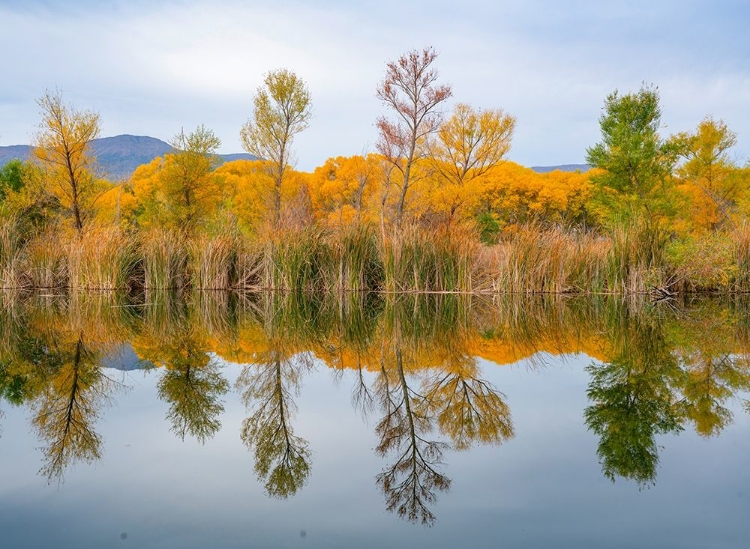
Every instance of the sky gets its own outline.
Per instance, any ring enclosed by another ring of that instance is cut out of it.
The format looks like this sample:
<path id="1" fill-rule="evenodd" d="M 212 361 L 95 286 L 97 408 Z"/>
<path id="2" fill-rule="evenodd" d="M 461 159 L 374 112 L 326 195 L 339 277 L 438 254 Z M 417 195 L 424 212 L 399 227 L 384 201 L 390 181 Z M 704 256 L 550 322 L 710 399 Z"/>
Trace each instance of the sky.
<path id="1" fill-rule="evenodd" d="M 607 93 L 637 91 L 643 83 L 659 86 L 665 134 L 693 130 L 706 115 L 724 120 L 739 138 L 733 156 L 743 164 L 750 156 L 750 41 L 746 31 L 750 16 L 750 3 L 745 0 L 610 0 L 606 1 L 500 0 L 427 1 L 177 0 L 154 1 L 42 0 L 0 0 L 0 146 L 30 143 L 40 119 L 36 100 L 48 89 L 60 89 L 66 102 L 77 109 L 98 111 L 102 120 L 102 137 L 123 134 L 148 135 L 165 140 L 203 124 L 222 140 L 221 153 L 241 152 L 239 129 L 252 113 L 252 99 L 268 70 L 290 68 L 308 84 L 314 106 L 310 127 L 296 137 L 294 147 L 298 169 L 311 170 L 333 156 L 359 154 L 375 149 L 377 116 L 390 114 L 374 95 L 388 62 L 411 50 L 432 47 L 440 54 L 435 63 L 441 82 L 452 85 L 454 95 L 444 108 L 447 114 L 457 101 L 479 108 L 503 109 L 518 119 L 509 159 L 528 166 L 583 163 L 586 149 L 600 139 L 598 120 Z"/>

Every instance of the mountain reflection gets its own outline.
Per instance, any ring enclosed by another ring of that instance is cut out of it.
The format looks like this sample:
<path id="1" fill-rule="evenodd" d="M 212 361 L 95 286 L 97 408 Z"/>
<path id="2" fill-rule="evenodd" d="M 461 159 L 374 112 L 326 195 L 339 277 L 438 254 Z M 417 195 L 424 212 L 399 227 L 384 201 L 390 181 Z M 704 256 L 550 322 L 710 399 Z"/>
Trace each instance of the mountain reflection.
<path id="1" fill-rule="evenodd" d="M 41 444 L 41 476 L 60 482 L 71 464 L 94 462 L 103 456 L 105 443 L 96 430 L 97 421 L 124 387 L 105 365 L 112 365 L 119 349 L 129 345 L 143 366 L 156 367 L 158 397 L 167 405 L 166 420 L 172 432 L 182 440 L 190 437 L 205 445 L 221 430 L 225 399 L 232 388 L 222 370 L 234 363 L 241 369 L 235 385 L 247 412 L 238 436 L 250 452 L 255 473 L 270 497 L 289 498 L 303 489 L 312 472 L 312 445 L 296 431 L 297 404 L 307 374 L 315 367 L 330 367 L 336 380 L 351 382 L 353 408 L 371 420 L 377 440 L 374 452 L 384 460 L 383 467 L 373 482 L 383 494 L 386 508 L 408 521 L 429 525 L 436 520 L 433 509 L 439 495 L 450 490 L 450 454 L 480 445 L 499 445 L 514 438 L 515 430 L 506 395 L 484 378 L 485 363 L 512 364 L 524 359 L 530 368 L 544 363 L 544 356 L 583 353 L 591 357 L 584 422 L 597 439 L 597 454 L 605 477 L 627 479 L 642 487 L 656 482 L 663 436 L 690 428 L 703 437 L 717 437 L 733 420 L 729 403 L 750 391 L 750 328 L 746 321 L 746 301 L 702 300 L 670 306 L 612 299 L 557 299 L 528 297 L 497 301 L 454 295 L 385 296 L 348 294 L 342 297 L 290 293 L 238 294 L 215 292 L 176 294 L 154 292 L 150 295 L 3 296 L 0 308 L 0 399 L 12 406 L 26 406 Z"/>

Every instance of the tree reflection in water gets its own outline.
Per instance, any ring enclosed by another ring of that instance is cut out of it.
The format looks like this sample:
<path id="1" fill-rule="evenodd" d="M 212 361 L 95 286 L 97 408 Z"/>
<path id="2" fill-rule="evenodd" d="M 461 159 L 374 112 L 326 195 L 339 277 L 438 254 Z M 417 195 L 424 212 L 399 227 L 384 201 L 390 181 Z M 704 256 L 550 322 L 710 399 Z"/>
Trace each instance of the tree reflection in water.
<path id="1" fill-rule="evenodd" d="M 271 352 L 264 363 L 244 366 L 236 385 L 242 392 L 242 399 L 247 407 L 256 411 L 242 422 L 241 439 L 254 452 L 256 472 L 260 480 L 265 480 L 264 488 L 271 497 L 286 498 L 297 493 L 307 481 L 310 473 L 310 453 L 307 440 L 295 435 L 292 422 L 296 408 L 293 397 L 298 395 L 303 371 L 310 367 L 309 356 L 288 357 Z"/>
<path id="2" fill-rule="evenodd" d="M 386 508 L 411 521 L 432 524 L 435 518 L 428 506 L 436 501 L 436 491 L 449 491 L 451 480 L 436 470 L 442 465 L 443 452 L 447 447 L 446 443 L 430 440 L 425 436 L 432 431 L 432 419 L 427 415 L 426 402 L 423 396 L 409 388 L 404 371 L 402 350 L 398 346 L 395 350 L 395 366 L 391 371 L 383 365 L 377 378 L 375 391 L 379 398 L 383 416 L 375 429 L 380 441 L 375 450 L 383 456 L 393 452 L 396 456 L 395 463 L 376 476 L 376 482 L 386 496 Z"/>
<path id="3" fill-rule="evenodd" d="M 199 442 L 204 443 L 215 435 L 222 426 L 219 418 L 224 411 L 224 407 L 220 399 L 229 389 L 229 384 L 220 371 L 218 361 L 207 353 L 207 344 L 188 331 L 163 350 L 164 372 L 158 383 L 158 394 L 161 399 L 169 403 L 169 409 L 166 416 L 172 425 L 171 430 L 184 441 L 186 435 L 194 436 Z"/>
<path id="4" fill-rule="evenodd" d="M 31 400 L 30 407 L 33 411 L 32 423 L 42 442 L 43 465 L 39 472 L 50 481 L 62 482 L 67 468 L 77 462 L 90 463 L 101 458 L 102 439 L 94 428 L 103 408 L 111 404 L 111 397 L 122 385 L 106 375 L 98 365 L 104 353 L 85 343 L 84 335 L 81 331 L 78 336 L 67 340 L 57 336 L 47 339 L 44 352 L 36 355 L 35 366 L 43 373 L 44 379 L 41 391 Z"/>
<path id="5" fill-rule="evenodd" d="M 313 320 L 318 317 L 317 308 L 309 308 L 292 296 L 278 295 L 264 296 L 256 310 L 256 320 L 262 328 L 263 342 L 253 355 L 251 364 L 244 365 L 236 384 L 246 408 L 254 412 L 243 421 L 240 436 L 244 444 L 254 452 L 254 469 L 269 496 L 285 499 L 296 494 L 306 483 L 311 471 L 309 442 L 295 435 L 292 423 L 297 409 L 293 398 L 299 395 L 303 375 L 312 368 L 312 356 L 310 352 L 301 350 L 310 337 L 318 336 Z"/>
<path id="6" fill-rule="evenodd" d="M 311 475 L 310 443 L 295 433 L 296 400 L 306 373 L 318 362 L 334 369 L 336 379 L 352 376 L 352 405 L 366 416 L 375 414 L 376 453 L 389 461 L 374 479 L 389 510 L 410 521 L 430 525 L 436 520 L 433 509 L 439 495 L 452 487 L 445 465 L 452 451 L 464 451 L 478 444 L 500 444 L 514 437 L 513 419 L 504 395 L 484 378 L 477 357 L 502 365 L 542 354 L 585 353 L 596 360 L 587 368 L 589 404 L 583 414 L 588 428 L 599 438 L 597 451 L 604 476 L 634 480 L 640 488 L 655 483 L 659 463 L 660 437 L 691 426 L 701 437 L 717 437 L 733 420 L 729 402 L 739 396 L 748 410 L 746 391 L 750 390 L 750 328 L 745 320 L 748 304 L 743 301 L 700 301 L 668 310 L 641 302 L 606 299 L 557 300 L 526 298 L 491 303 L 473 297 L 436 295 L 376 296 L 279 293 L 243 295 L 217 293 L 180 295 L 154 293 L 134 306 L 112 295 L 20 299 L 0 308 L 0 397 L 12 405 L 29 407 L 42 448 L 43 465 L 40 471 L 49 481 L 61 481 L 71 464 L 101 459 L 103 443 L 95 424 L 122 385 L 107 375 L 101 360 L 128 342 L 140 360 L 162 368 L 157 385 L 159 397 L 168 404 L 166 419 L 179 438 L 193 437 L 205 444 L 220 430 L 224 395 L 231 389 L 221 370 L 223 359 L 242 365 L 236 387 L 248 411 L 239 438 L 253 453 L 254 469 L 269 496 L 287 499 L 300 491 Z"/>

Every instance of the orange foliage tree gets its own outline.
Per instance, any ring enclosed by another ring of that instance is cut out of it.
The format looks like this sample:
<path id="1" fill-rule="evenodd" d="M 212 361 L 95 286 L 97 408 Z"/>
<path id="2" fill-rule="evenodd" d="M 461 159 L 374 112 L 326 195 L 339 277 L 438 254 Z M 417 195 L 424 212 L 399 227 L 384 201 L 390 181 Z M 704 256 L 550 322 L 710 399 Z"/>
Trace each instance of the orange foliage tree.
<path id="1" fill-rule="evenodd" d="M 377 197 L 377 192 L 383 185 L 382 157 L 370 153 L 365 157 L 361 156 L 329 158 L 323 165 L 315 169 L 310 178 L 310 197 L 315 218 L 330 225 L 341 226 L 364 221 L 374 221 Z"/>

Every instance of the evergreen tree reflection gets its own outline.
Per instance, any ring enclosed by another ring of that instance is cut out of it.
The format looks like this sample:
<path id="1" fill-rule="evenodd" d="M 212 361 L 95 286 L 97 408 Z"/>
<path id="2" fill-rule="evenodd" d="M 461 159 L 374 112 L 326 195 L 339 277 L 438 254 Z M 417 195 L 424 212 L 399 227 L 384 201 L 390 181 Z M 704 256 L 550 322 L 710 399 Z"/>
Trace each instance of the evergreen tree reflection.
<path id="1" fill-rule="evenodd" d="M 630 316 L 628 309 L 617 309 L 612 328 L 613 344 L 617 352 L 609 362 L 599 365 L 591 365 L 587 369 L 591 376 L 587 394 L 593 404 L 586 408 L 584 415 L 588 427 L 600 437 L 597 453 L 605 476 L 614 481 L 617 476 L 634 480 L 642 487 L 655 482 L 659 457 L 656 435 L 681 431 L 682 427 L 672 388 L 679 379 L 680 371 L 677 360 L 665 339 L 661 319 L 656 317 Z"/>

